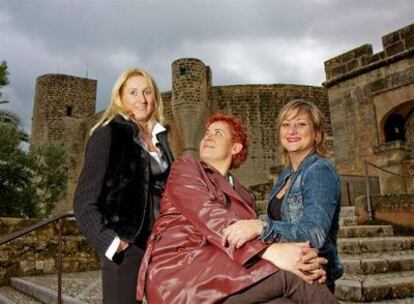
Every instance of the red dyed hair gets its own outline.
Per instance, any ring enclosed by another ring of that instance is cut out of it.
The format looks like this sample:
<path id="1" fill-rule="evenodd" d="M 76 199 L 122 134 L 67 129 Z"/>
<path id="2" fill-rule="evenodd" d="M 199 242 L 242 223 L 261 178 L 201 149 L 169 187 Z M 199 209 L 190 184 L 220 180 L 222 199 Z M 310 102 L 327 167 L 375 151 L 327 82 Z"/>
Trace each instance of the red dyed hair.
<path id="1" fill-rule="evenodd" d="M 240 120 L 236 119 L 233 117 L 221 113 L 217 113 L 212 115 L 208 118 L 206 125 L 207 129 L 212 123 L 217 122 L 225 122 L 229 127 L 232 138 L 232 143 L 238 143 L 242 144 L 242 148 L 240 152 L 233 156 L 231 165 L 230 169 L 234 168 L 238 168 L 246 159 L 248 154 L 248 139 L 247 134 Z"/>

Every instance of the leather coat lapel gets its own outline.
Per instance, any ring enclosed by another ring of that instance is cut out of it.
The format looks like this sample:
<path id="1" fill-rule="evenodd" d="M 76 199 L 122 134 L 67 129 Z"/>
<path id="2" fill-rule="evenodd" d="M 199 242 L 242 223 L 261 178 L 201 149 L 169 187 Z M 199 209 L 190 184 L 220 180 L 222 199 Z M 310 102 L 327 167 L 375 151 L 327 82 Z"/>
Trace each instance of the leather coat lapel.
<path id="1" fill-rule="evenodd" d="M 215 184 L 217 189 L 219 189 L 231 198 L 236 200 L 242 203 L 248 209 L 252 211 L 253 207 L 252 196 L 248 195 L 239 182 L 234 178 L 235 189 L 232 188 L 228 182 L 225 177 L 220 174 L 217 170 L 210 166 L 202 162 L 201 162 L 207 173 L 211 181 Z"/>
<path id="2" fill-rule="evenodd" d="M 236 193 L 238 193 L 245 203 L 246 201 L 250 207 L 254 208 L 255 202 L 254 197 L 252 193 L 246 190 L 246 188 L 239 183 L 238 180 L 234 179 L 234 188 Z"/>

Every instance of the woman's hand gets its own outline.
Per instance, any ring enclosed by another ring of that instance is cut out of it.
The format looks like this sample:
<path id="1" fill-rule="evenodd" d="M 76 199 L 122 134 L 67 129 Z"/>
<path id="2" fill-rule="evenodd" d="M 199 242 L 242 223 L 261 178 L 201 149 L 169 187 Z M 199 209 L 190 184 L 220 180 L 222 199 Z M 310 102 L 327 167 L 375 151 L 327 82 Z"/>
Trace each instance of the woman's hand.
<path id="1" fill-rule="evenodd" d="M 301 271 L 305 273 L 312 273 L 314 274 L 319 272 L 321 275 L 318 279 L 319 284 L 320 283 L 324 283 L 326 280 L 326 273 L 323 269 L 321 265 L 326 264 L 327 264 L 328 261 L 324 258 L 320 257 L 317 257 L 310 260 L 302 267 Z"/>
<path id="2" fill-rule="evenodd" d="M 311 248 L 309 242 L 304 243 L 275 243 L 268 247 L 262 254 L 262 258 L 272 263 L 279 268 L 293 273 L 309 283 L 311 283 L 316 280 L 322 283 L 326 280 L 326 273 L 320 266 L 327 263 L 326 259 L 318 257 L 318 250 Z"/>
<path id="3" fill-rule="evenodd" d="M 232 224 L 225 228 L 222 238 L 222 245 L 225 246 L 228 244 L 231 247 L 239 248 L 243 246 L 247 242 L 255 238 L 260 235 L 263 229 L 263 223 L 259 220 L 254 219 L 252 220 L 240 220 Z"/>
<path id="4" fill-rule="evenodd" d="M 128 241 L 122 240 L 121 240 L 117 250 L 117 253 L 121 252 L 127 249 L 129 246 L 130 245 Z"/>

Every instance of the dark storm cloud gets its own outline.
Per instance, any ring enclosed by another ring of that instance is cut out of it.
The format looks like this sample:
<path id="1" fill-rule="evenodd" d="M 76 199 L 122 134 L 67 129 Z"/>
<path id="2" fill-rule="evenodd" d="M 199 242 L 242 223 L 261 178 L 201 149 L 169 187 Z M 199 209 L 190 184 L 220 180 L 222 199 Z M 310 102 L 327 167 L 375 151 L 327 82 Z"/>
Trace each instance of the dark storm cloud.
<path id="1" fill-rule="evenodd" d="M 294 83 L 318 85 L 324 80 L 323 61 L 365 43 L 372 43 L 378 52 L 381 48 L 381 36 L 414 22 L 414 6 L 412 1 L 351 0 L 331 1 L 224 1 L 181 0 L 177 1 L 67 1 L 61 0 L 51 1 L 0 1 L 0 60 L 8 60 L 11 84 L 2 90 L 13 103 L 7 107 L 18 113 L 29 130 L 36 76 L 47 73 L 61 73 L 98 79 L 98 111 L 106 106 L 112 84 L 123 69 L 130 66 L 140 66 L 150 71 L 158 81 L 163 91 L 171 88 L 170 67 L 173 60 L 184 57 L 197 57 L 213 68 L 213 84 L 258 83 Z"/>

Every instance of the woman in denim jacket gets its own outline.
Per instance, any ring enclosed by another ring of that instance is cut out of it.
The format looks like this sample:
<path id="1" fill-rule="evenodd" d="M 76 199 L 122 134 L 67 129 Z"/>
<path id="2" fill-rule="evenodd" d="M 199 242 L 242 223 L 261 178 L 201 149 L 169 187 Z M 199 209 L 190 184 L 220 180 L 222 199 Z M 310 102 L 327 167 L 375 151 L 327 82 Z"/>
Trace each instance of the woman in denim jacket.
<path id="1" fill-rule="evenodd" d="M 330 290 L 334 292 L 335 282 L 344 272 L 338 256 L 337 245 L 337 233 L 339 228 L 340 196 L 340 183 L 339 178 L 333 165 L 327 158 L 326 138 L 324 128 L 324 117 L 318 108 L 312 103 L 302 100 L 293 100 L 284 106 L 278 115 L 277 126 L 280 141 L 285 158 L 289 161 L 289 167 L 283 172 L 273 188 L 270 197 L 267 211 L 268 217 L 267 221 L 255 220 L 240 220 L 226 229 L 222 241 L 237 248 L 241 247 L 245 242 L 259 236 L 265 243 L 309 241 L 313 247 L 319 249 L 320 255 L 328 259 L 328 263 L 325 268 L 327 276 L 327 284 Z"/>

